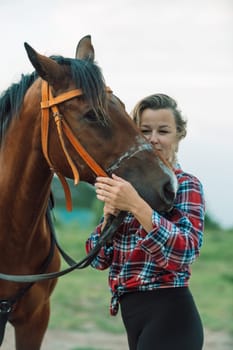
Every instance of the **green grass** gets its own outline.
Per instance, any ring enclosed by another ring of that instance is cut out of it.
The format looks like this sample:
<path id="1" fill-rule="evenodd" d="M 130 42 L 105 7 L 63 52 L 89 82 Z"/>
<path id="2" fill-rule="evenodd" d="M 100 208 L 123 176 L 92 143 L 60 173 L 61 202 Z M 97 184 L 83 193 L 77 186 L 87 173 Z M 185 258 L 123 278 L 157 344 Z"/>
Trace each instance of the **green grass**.
<path id="1" fill-rule="evenodd" d="M 233 333 L 233 274 L 232 270 L 233 266 L 233 231 L 207 231 L 205 234 L 205 238 L 203 247 L 201 251 L 201 255 L 198 260 L 194 263 L 191 281 L 191 287 L 197 303 L 205 326 L 213 330 L 224 330 Z"/>
<path id="2" fill-rule="evenodd" d="M 200 312 L 205 327 L 212 330 L 222 330 L 233 333 L 233 275 L 232 271 L 233 265 L 233 231 L 206 231 L 204 243 L 199 259 L 193 264 L 192 269 L 191 288 Z M 111 317 L 109 313 L 110 293 L 108 289 L 108 271 L 98 271 L 89 267 L 83 270 L 78 270 L 60 278 L 58 284 L 52 297 L 52 308 L 50 323 L 50 328 L 66 329 L 82 331 L 98 330 L 107 332 L 118 333 L 123 333 L 124 330 L 119 313 L 116 317 Z M 59 241 L 65 250 L 78 261 L 85 256 L 84 243 L 92 228 L 86 228 L 85 232 L 81 232 L 77 225 L 61 226 L 57 229 Z M 63 264 L 63 269 L 67 266 Z"/>
<path id="3" fill-rule="evenodd" d="M 121 333 L 124 331 L 120 316 L 115 317 L 111 317 L 109 313 L 110 293 L 108 287 L 108 271 L 98 271 L 90 267 L 80 270 L 76 270 L 60 278 L 56 287 L 55 291 L 52 296 L 52 303 L 50 324 L 50 328 L 72 329 L 81 331 L 100 330 L 115 333 Z M 78 261 L 86 255 L 84 248 L 84 244 L 92 228 L 86 230 L 86 232 L 81 232 L 78 227 L 71 225 L 68 229 L 64 226 L 58 227 L 58 240 L 66 252 Z M 64 263 L 63 268 L 68 267 Z"/>

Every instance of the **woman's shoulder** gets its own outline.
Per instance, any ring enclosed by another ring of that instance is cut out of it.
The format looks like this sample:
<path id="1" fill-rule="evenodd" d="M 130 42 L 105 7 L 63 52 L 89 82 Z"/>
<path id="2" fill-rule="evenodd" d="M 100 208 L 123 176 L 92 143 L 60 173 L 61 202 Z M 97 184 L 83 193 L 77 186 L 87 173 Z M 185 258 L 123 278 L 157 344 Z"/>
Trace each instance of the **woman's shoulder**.
<path id="1" fill-rule="evenodd" d="M 201 181 L 194 175 L 190 173 L 185 171 L 181 168 L 180 164 L 176 164 L 175 168 L 174 166 L 174 171 L 177 178 L 179 184 L 185 182 L 185 181 L 192 182 L 198 184 L 202 186 Z"/>

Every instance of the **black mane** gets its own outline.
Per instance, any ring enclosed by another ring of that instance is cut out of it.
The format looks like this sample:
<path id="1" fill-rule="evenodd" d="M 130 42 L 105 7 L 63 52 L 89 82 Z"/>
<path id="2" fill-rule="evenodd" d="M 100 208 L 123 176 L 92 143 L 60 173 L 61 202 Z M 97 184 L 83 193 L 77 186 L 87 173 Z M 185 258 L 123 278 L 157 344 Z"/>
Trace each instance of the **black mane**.
<path id="1" fill-rule="evenodd" d="M 90 61 L 85 61 L 76 59 L 66 58 L 59 56 L 51 56 L 51 58 L 61 65 L 66 65 L 70 67 L 72 77 L 76 84 L 76 87 L 82 89 L 84 98 L 89 102 L 90 106 L 94 111 L 96 115 L 105 116 L 105 97 L 106 99 L 105 83 L 100 68 L 94 63 Z M 12 84 L 8 89 L 1 94 L 0 99 L 0 144 L 11 122 L 11 120 L 19 115 L 20 109 L 26 92 L 38 77 L 37 73 L 34 71 L 33 73 L 26 75 L 21 74 L 21 80 L 17 83 Z"/>
<path id="2" fill-rule="evenodd" d="M 5 133 L 9 126 L 13 116 L 18 116 L 23 99 L 25 94 L 28 89 L 33 83 L 37 77 L 36 73 L 34 71 L 32 74 L 24 75 L 22 73 L 20 82 L 14 83 L 5 91 L 1 94 L 0 99 L 0 143 Z"/>

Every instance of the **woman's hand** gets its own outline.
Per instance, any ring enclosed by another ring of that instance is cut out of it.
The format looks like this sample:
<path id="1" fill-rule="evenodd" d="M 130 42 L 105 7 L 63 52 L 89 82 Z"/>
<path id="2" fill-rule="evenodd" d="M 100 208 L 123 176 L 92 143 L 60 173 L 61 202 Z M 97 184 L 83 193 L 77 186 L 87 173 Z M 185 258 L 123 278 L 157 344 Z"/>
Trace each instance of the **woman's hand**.
<path id="1" fill-rule="evenodd" d="M 139 194 L 137 192 L 131 184 L 127 181 L 113 174 L 112 178 L 102 177 L 98 177 L 95 184 L 97 197 L 98 199 L 105 202 L 105 214 L 111 214 L 115 215 L 116 210 L 120 210 L 132 212 L 136 204 L 140 198 Z"/>
<path id="2" fill-rule="evenodd" d="M 118 215 L 120 211 L 118 209 L 112 208 L 114 207 L 107 205 L 109 204 L 105 204 L 103 209 L 104 219 L 102 225 L 102 231 L 103 229 L 107 223 L 108 220 L 110 215 L 118 216 L 116 215 Z"/>
<path id="3" fill-rule="evenodd" d="M 148 233 L 152 228 L 152 219 L 151 219 L 153 210 L 140 196 L 131 184 L 127 181 L 113 174 L 112 178 L 102 177 L 98 177 L 95 184 L 97 197 L 101 201 L 105 202 L 104 209 L 104 221 L 102 227 L 103 228 L 107 221 L 109 214 L 117 215 L 120 210 L 125 211 L 131 212 L 144 228 Z"/>

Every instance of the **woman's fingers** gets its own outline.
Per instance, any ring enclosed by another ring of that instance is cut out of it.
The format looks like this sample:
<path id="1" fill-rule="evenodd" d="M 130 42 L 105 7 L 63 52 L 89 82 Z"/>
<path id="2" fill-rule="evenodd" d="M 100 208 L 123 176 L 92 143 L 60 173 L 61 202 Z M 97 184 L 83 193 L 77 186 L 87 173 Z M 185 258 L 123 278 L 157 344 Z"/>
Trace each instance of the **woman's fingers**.
<path id="1" fill-rule="evenodd" d="M 110 185 L 114 184 L 114 180 L 112 178 L 108 177 L 97 177 L 96 179 L 96 183 Z"/>
<path id="2" fill-rule="evenodd" d="M 104 210 L 104 215 L 107 216 L 110 214 L 114 215 L 114 216 L 118 215 L 119 211 L 119 210 L 107 204 L 105 204 L 104 207 L 103 212 Z"/>
<path id="3" fill-rule="evenodd" d="M 137 193 L 129 182 L 121 178 L 116 175 L 112 175 L 112 178 L 102 177 L 98 177 L 95 184 L 96 190 L 97 199 L 98 199 L 115 208 L 122 210 L 126 210 L 130 211 L 131 205 L 134 200 Z"/>
<path id="4" fill-rule="evenodd" d="M 124 183 L 122 182 L 126 183 L 127 181 L 120 177 L 114 174 L 112 174 L 112 179 L 119 181 L 117 182 L 121 182 Z"/>

